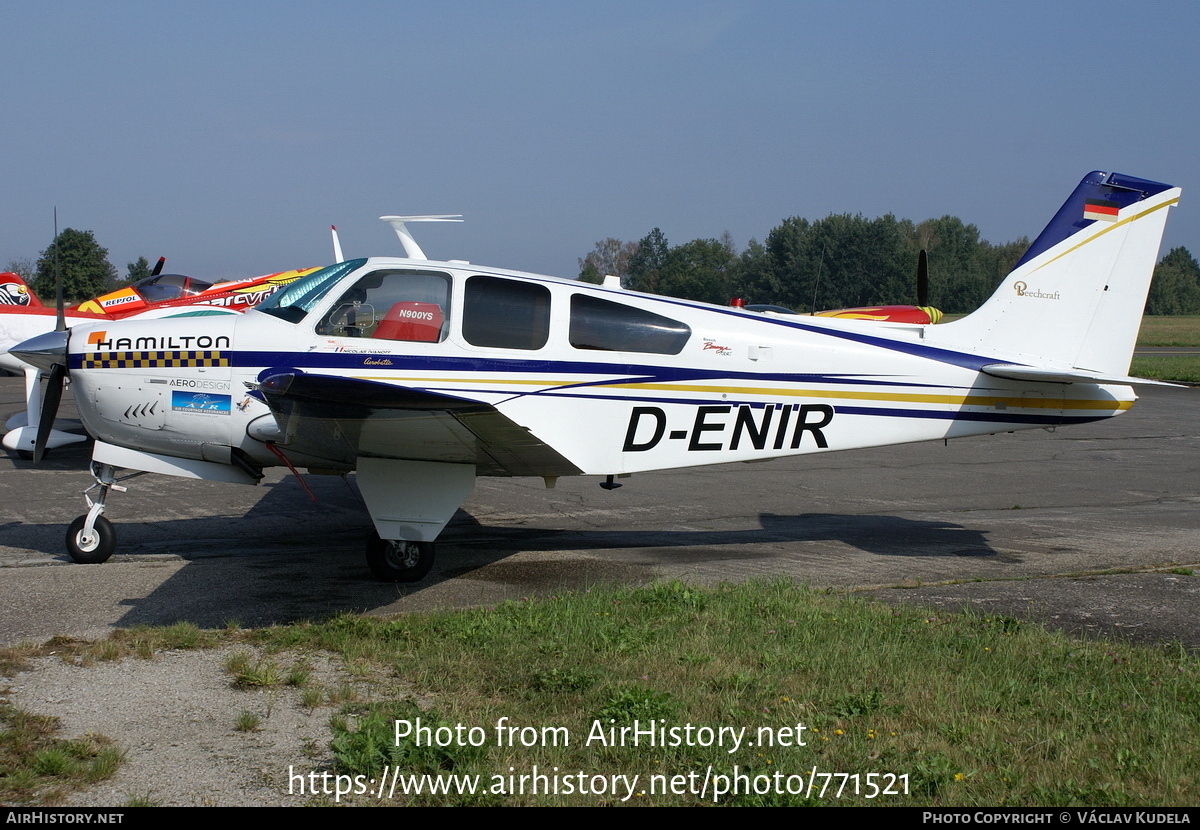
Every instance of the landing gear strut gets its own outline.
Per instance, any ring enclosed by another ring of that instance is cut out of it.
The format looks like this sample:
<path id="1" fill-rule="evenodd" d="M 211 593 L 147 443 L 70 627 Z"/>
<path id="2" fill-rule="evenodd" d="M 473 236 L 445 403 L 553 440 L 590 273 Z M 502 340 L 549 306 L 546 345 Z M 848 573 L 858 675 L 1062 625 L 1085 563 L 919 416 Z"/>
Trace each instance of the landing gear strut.
<path id="1" fill-rule="evenodd" d="M 417 582 L 429 573 L 434 561 L 434 544 L 430 542 L 420 542 L 401 540 L 383 540 L 375 533 L 367 541 L 366 552 L 367 563 L 375 576 L 383 582 Z"/>
<path id="2" fill-rule="evenodd" d="M 110 490 L 126 493 L 127 489 L 117 482 L 142 475 L 142 472 L 136 472 L 117 480 L 114 466 L 93 461 L 90 468 L 96 483 L 83 492 L 89 508 L 88 513 L 75 519 L 69 527 L 66 538 L 67 551 L 75 562 L 83 564 L 96 564 L 106 562 L 115 550 L 116 542 L 116 530 L 112 523 L 103 516 L 107 496 Z M 90 491 L 98 487 L 99 492 L 95 500 L 88 495 Z"/>

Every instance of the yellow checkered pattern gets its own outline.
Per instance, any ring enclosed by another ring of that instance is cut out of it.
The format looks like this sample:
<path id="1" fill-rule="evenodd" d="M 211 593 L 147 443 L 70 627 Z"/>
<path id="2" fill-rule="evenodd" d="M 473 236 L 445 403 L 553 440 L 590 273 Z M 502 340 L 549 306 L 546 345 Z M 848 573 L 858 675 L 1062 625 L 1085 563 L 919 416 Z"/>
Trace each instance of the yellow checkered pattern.
<path id="1" fill-rule="evenodd" d="M 125 352 L 91 353 L 84 355 L 82 365 L 83 369 L 128 369 L 226 367 L 230 365 L 229 358 L 222 355 L 222 351 L 131 351 Z"/>

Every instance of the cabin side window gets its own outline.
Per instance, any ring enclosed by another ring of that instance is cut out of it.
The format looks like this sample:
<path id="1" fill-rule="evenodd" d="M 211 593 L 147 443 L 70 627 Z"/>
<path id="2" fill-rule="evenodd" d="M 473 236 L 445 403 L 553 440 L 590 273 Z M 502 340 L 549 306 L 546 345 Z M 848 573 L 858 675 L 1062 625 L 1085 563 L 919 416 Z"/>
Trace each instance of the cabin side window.
<path id="1" fill-rule="evenodd" d="M 541 349 L 548 342 L 550 322 L 550 291 L 540 284 L 486 276 L 473 276 L 468 279 L 465 287 L 462 331 L 464 339 L 473 346 L 531 350 Z"/>
<path id="2" fill-rule="evenodd" d="M 360 279 L 338 299 L 316 328 L 318 335 L 412 342 L 441 342 L 447 335 L 451 277 L 443 273 L 404 269 L 390 269 L 374 272 Z"/>
<path id="3" fill-rule="evenodd" d="M 684 323 L 641 309 L 583 294 L 574 294 L 571 299 L 571 310 L 569 336 L 570 343 L 575 349 L 634 352 L 673 355 L 682 351 L 691 334 L 690 328 Z"/>

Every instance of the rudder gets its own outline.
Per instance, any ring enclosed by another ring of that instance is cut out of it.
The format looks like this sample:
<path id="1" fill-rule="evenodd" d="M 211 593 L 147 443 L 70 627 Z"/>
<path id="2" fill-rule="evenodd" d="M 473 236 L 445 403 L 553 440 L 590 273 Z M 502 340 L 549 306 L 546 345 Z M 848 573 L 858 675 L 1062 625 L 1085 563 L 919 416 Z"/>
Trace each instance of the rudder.
<path id="1" fill-rule="evenodd" d="M 977 311 L 959 321 L 935 327 L 936 339 L 950 341 L 1035 366 L 1055 366 L 1113 375 L 1127 374 L 1165 225 L 1167 208 L 1179 202 L 1180 188 L 1119 174 L 1095 171 L 1087 174 L 998 289 Z"/>

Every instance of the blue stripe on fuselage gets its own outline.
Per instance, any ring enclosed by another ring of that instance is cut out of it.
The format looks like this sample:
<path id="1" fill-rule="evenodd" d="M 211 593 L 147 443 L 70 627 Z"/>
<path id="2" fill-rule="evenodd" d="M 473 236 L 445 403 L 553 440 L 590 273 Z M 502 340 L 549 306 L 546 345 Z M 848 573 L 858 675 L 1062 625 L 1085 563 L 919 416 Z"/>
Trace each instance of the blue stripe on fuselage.
<path id="1" fill-rule="evenodd" d="M 623 382 L 658 382 L 714 379 L 729 380 L 749 380 L 761 382 L 852 384 L 860 385 L 947 388 L 942 384 L 932 384 L 914 380 L 899 380 L 879 375 L 731 371 L 715 368 L 569 360 L 490 358 L 386 354 L 360 354 L 305 352 L 238 352 L 228 352 L 232 366 L 245 368 L 286 367 L 301 370 L 366 370 L 374 372 L 433 372 L 520 375 L 600 375 L 621 377 Z M 613 380 L 578 380 L 568 385 L 603 385 Z M 996 362 L 993 358 L 979 360 L 980 366 Z M 75 369 L 78 356 L 72 354 L 72 364 Z M 380 365 L 380 359 L 388 359 L 389 365 Z"/>

